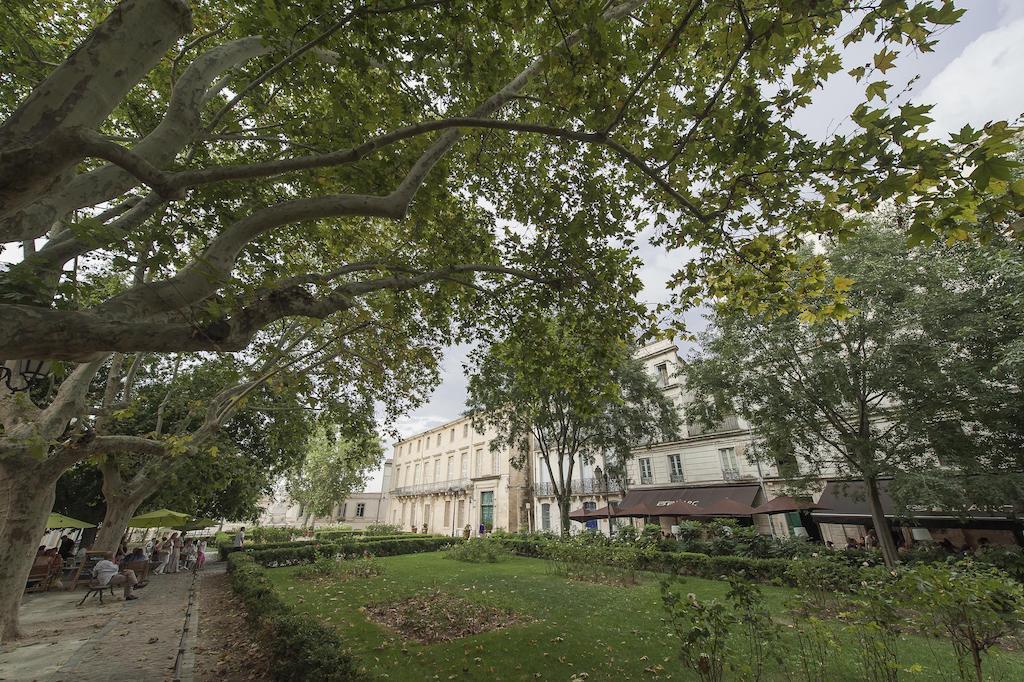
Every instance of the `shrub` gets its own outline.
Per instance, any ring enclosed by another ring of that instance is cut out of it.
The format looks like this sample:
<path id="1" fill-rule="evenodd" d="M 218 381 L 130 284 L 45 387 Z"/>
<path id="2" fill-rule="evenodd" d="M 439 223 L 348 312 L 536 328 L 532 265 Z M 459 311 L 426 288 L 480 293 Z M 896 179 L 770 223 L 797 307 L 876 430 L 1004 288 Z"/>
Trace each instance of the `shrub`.
<path id="1" fill-rule="evenodd" d="M 384 524 L 370 524 L 364 531 L 367 536 L 385 536 L 396 535 L 402 533 L 403 529 L 396 525 Z"/>
<path id="2" fill-rule="evenodd" d="M 916 625 L 924 631 L 949 637 L 958 661 L 960 678 L 983 680 L 982 656 L 1003 637 L 1020 630 L 1022 623 L 1020 610 L 1024 607 L 1024 588 L 1001 570 L 968 560 L 948 565 L 923 564 L 909 568 L 900 573 L 896 588 L 916 614 Z"/>
<path id="3" fill-rule="evenodd" d="M 511 551 L 502 543 L 493 539 L 477 538 L 453 545 L 446 551 L 446 558 L 472 563 L 494 563 L 507 560 L 512 556 Z"/>
<path id="4" fill-rule="evenodd" d="M 838 606 L 843 594 L 854 591 L 860 583 L 861 573 L 859 569 L 829 555 L 821 555 L 816 557 L 789 561 L 786 570 L 787 581 L 801 590 L 810 610 L 817 611 L 832 609 Z"/>
<path id="5" fill-rule="evenodd" d="M 255 544 L 259 544 L 275 542 L 286 542 L 292 540 L 292 538 L 303 534 L 304 530 L 300 528 L 288 527 L 267 527 L 257 526 L 250 529 L 247 534 L 247 541 Z"/>
<path id="6" fill-rule="evenodd" d="M 231 585 L 247 609 L 248 615 L 271 652 L 271 673 L 274 679 L 283 682 L 299 682 L 312 679 L 328 682 L 348 682 L 366 679 L 348 652 L 336 629 L 321 623 L 310 615 L 296 613 L 283 602 L 270 583 L 263 568 L 257 565 L 248 553 L 233 553 L 229 559 Z"/>

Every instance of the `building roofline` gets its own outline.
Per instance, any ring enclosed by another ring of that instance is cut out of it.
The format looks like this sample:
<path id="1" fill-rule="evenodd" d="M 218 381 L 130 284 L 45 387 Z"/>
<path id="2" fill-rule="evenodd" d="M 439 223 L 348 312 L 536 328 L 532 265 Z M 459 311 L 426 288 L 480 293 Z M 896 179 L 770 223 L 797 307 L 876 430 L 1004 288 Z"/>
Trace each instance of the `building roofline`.
<path id="1" fill-rule="evenodd" d="M 424 431 L 418 432 L 406 438 L 396 441 L 392 446 L 397 446 L 440 430 L 446 429 L 452 425 L 463 421 L 467 419 L 472 419 L 472 415 L 463 415 L 453 419 Z"/>

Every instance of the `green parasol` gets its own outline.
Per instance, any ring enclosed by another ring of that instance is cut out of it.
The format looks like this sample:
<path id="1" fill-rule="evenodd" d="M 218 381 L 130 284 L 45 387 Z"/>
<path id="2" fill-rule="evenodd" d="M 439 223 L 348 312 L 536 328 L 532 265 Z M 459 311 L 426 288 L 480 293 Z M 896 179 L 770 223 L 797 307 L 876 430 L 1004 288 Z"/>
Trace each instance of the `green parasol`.
<path id="1" fill-rule="evenodd" d="M 128 526 L 134 528 L 150 528 L 173 527 L 189 522 L 190 516 L 186 514 L 166 509 L 160 509 L 134 517 L 129 521 Z"/>
<path id="2" fill-rule="evenodd" d="M 174 528 L 188 531 L 204 529 L 213 526 L 218 525 L 219 521 L 208 518 L 192 518 L 186 522 L 171 526 Z"/>
<path id="3" fill-rule="evenodd" d="M 96 524 L 92 524 L 82 521 L 57 513 L 51 512 L 48 517 L 46 529 L 58 529 L 73 528 L 77 529 L 94 528 Z"/>

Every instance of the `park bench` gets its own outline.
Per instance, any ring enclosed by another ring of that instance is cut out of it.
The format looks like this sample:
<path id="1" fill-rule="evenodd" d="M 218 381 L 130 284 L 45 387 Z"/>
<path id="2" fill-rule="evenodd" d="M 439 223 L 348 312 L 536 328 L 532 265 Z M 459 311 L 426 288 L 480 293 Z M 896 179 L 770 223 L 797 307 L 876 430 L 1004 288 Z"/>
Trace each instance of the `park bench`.
<path id="1" fill-rule="evenodd" d="M 36 557 L 29 575 L 26 585 L 26 592 L 44 592 L 48 590 L 55 577 L 60 575 L 63 562 L 59 555 L 45 555 Z"/>

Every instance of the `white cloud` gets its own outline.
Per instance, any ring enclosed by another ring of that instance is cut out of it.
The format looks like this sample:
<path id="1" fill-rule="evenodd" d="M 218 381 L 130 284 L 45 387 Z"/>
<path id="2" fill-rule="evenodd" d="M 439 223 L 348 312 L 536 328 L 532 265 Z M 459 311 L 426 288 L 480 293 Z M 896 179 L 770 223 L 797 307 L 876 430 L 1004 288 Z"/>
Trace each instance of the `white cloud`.
<path id="1" fill-rule="evenodd" d="M 916 99 L 921 102 L 935 104 L 932 115 L 935 120 L 934 129 L 937 135 L 959 130 L 965 123 L 977 127 L 991 120 L 1015 120 L 1024 112 L 1024 88 L 1020 88 L 1020 74 L 1024 66 L 1024 17 L 980 35 L 927 84 Z M 1007 5 L 1005 17 L 1011 12 Z"/>

